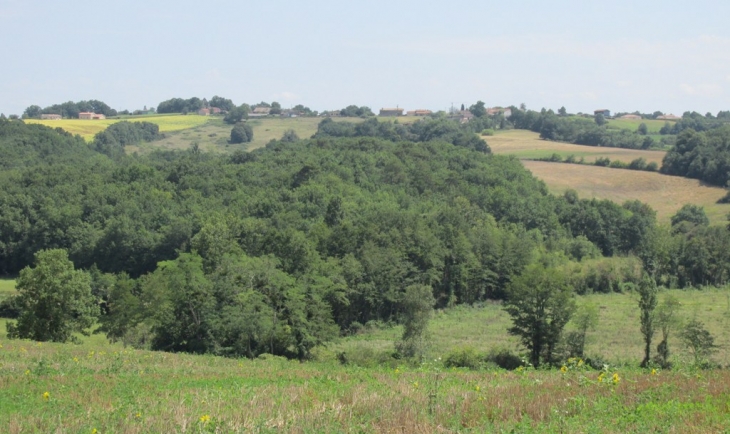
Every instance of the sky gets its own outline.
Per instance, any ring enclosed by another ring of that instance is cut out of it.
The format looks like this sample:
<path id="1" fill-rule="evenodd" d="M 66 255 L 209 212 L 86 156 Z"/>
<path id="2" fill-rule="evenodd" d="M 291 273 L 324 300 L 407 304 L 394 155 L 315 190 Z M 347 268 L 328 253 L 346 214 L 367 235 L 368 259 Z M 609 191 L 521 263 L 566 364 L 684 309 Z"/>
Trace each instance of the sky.
<path id="1" fill-rule="evenodd" d="M 237 104 L 278 101 L 285 107 L 302 104 L 318 111 L 339 109 L 349 105 L 438 110 L 483 101 L 489 106 L 525 105 L 532 109 L 565 107 L 572 113 L 601 109 L 682 114 L 686 110 L 703 113 L 730 109 L 730 1 L 563 1 L 525 0 L 519 1 L 463 0 L 459 2 L 303 0 L 216 1 L 158 0 L 101 1 L 0 0 L 0 39 L 4 44 L 0 71 L 0 113 L 20 114 L 30 105 L 46 106 L 71 100 L 99 99 L 118 110 L 136 110 L 172 98 L 224 96 Z"/>

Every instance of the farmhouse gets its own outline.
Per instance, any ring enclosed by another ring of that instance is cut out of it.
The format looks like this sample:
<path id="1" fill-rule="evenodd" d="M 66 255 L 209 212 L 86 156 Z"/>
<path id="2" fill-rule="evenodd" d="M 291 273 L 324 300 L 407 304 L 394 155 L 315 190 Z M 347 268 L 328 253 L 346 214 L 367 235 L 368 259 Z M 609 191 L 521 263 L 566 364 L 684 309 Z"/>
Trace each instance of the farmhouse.
<path id="1" fill-rule="evenodd" d="M 61 115 L 57 114 L 41 114 L 41 119 L 44 120 L 60 120 L 62 119 Z"/>
<path id="2" fill-rule="evenodd" d="M 674 121 L 682 119 L 681 118 L 681 117 L 671 114 L 667 114 L 669 115 L 662 115 L 657 117 L 656 119 L 661 120 L 670 120 Z"/>
<path id="3" fill-rule="evenodd" d="M 496 107 L 492 107 L 494 108 L 488 108 L 486 112 L 488 116 L 493 116 L 501 114 L 502 115 L 506 118 L 510 117 L 512 113 L 510 108 Z"/>
<path id="4" fill-rule="evenodd" d="M 257 106 L 259 107 L 256 107 L 249 113 L 249 117 L 261 117 L 268 116 L 270 113 L 271 108 L 269 107 Z"/>
<path id="5" fill-rule="evenodd" d="M 594 111 L 594 115 L 596 116 L 600 114 L 607 118 L 611 116 L 611 114 L 610 110 L 606 109 L 599 109 Z"/>
<path id="6" fill-rule="evenodd" d="M 79 119 L 94 120 L 101 120 L 105 119 L 105 115 L 101 114 L 97 114 L 93 112 L 80 112 L 79 115 Z"/>
<path id="7" fill-rule="evenodd" d="M 404 111 L 404 109 L 396 108 L 381 108 L 379 114 L 379 116 L 402 116 Z"/>
<path id="8" fill-rule="evenodd" d="M 200 108 L 202 109 L 198 110 L 197 114 L 203 116 L 207 116 L 211 114 L 211 110 L 207 108 Z"/>
<path id="9" fill-rule="evenodd" d="M 640 120 L 643 118 L 639 115 L 631 114 L 625 114 L 627 115 L 620 116 L 619 119 L 634 120 Z"/>

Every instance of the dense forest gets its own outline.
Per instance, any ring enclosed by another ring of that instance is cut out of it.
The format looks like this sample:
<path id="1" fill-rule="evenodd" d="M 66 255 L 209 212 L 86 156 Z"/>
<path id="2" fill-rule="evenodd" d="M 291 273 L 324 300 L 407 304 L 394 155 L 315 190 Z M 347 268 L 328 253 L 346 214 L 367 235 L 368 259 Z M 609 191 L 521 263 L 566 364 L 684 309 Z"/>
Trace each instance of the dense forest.
<path id="1" fill-rule="evenodd" d="M 643 204 L 579 199 L 573 191 L 555 197 L 514 158 L 490 155 L 489 146 L 464 127 L 446 119 L 428 119 L 409 126 L 373 120 L 358 124 L 323 122 L 313 139 L 272 141 L 266 148 L 220 156 L 190 151 L 159 151 L 148 156 L 124 155 L 123 146 L 135 140 L 154 140 L 160 133 L 145 123 L 116 124 L 89 144 L 62 131 L 0 119 L 0 149 L 3 154 L 0 185 L 0 273 L 13 276 L 34 262 L 34 254 L 45 249 L 63 249 L 76 268 L 88 271 L 101 311 L 101 323 L 109 338 L 158 349 L 253 356 L 266 352 L 306 359 L 313 346 L 372 322 L 400 321 L 408 288 L 430 288 L 436 307 L 505 298 L 505 287 L 532 263 L 564 270 L 575 292 L 627 291 L 639 284 L 644 269 L 662 285 L 683 286 L 726 283 L 730 275 L 730 238 L 725 227 L 708 227 L 701 209 L 686 209 L 676 215 L 671 228 L 657 227 L 654 211 Z"/>
<path id="2" fill-rule="evenodd" d="M 686 129 L 678 135 L 676 145 L 666 154 L 660 172 L 672 175 L 683 176 L 702 180 L 708 183 L 720 186 L 727 186 L 730 179 L 730 124 L 717 128 L 698 132 L 693 129 Z"/>

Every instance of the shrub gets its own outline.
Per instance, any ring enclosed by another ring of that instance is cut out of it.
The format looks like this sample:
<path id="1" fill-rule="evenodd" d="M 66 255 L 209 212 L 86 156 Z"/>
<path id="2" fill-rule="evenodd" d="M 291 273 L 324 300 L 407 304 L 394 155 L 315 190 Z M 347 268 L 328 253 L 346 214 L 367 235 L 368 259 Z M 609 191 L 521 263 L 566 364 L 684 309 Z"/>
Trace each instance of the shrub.
<path id="1" fill-rule="evenodd" d="M 448 368 L 454 367 L 459 368 L 479 369 L 479 368 L 483 367 L 485 359 L 483 355 L 478 354 L 474 348 L 470 347 L 465 347 L 453 350 L 446 355 L 444 359 L 444 366 Z"/>
<path id="2" fill-rule="evenodd" d="M 613 160 L 609 165 L 609 167 L 614 168 L 626 169 L 630 167 L 629 166 L 627 163 L 617 160 Z"/>
<path id="3" fill-rule="evenodd" d="M 597 166 L 600 166 L 605 167 L 610 165 L 611 164 L 611 160 L 609 158 L 605 157 L 600 157 L 596 159 L 594 164 Z"/>
<path id="4" fill-rule="evenodd" d="M 510 370 L 514 370 L 520 367 L 526 366 L 527 364 L 521 357 L 513 353 L 510 349 L 503 347 L 499 347 L 491 350 L 486 356 L 486 360 L 495 364 L 503 369 Z"/>
<path id="5" fill-rule="evenodd" d="M 495 133 L 494 129 L 484 129 L 481 133 L 482 136 L 493 136 Z"/>
<path id="6" fill-rule="evenodd" d="M 399 360 L 395 357 L 393 353 L 386 351 L 379 351 L 372 348 L 372 347 L 361 344 L 341 352 L 337 354 L 337 358 L 340 363 L 347 366 L 354 366 L 370 368 L 378 366 L 390 366 L 394 367 L 398 364 Z"/>

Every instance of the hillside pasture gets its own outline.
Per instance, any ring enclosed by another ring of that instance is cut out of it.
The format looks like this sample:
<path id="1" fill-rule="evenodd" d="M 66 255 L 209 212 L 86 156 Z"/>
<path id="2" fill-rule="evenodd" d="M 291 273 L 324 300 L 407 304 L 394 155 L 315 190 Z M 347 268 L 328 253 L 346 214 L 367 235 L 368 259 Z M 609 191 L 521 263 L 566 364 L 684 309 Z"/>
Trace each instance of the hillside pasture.
<path id="1" fill-rule="evenodd" d="M 637 200 L 647 203 L 656 211 L 658 220 L 663 223 L 668 223 L 670 218 L 685 204 L 689 203 L 704 207 L 712 224 L 727 224 L 727 216 L 730 211 L 730 204 L 717 204 L 718 200 L 725 196 L 726 190 L 722 188 L 708 185 L 698 180 L 681 177 L 664 175 L 659 173 L 583 165 L 523 160 L 524 166 L 538 178 L 544 181 L 552 193 L 560 195 L 569 189 L 576 190 L 580 198 L 608 199 L 620 204 L 628 200 Z"/>
<path id="2" fill-rule="evenodd" d="M 508 130 L 499 132 L 495 136 L 485 137 L 494 154 L 505 154 L 514 155 L 521 159 L 534 159 L 547 158 L 557 153 L 564 159 L 572 154 L 577 159 L 583 158 L 587 163 L 592 163 L 598 158 L 608 158 L 612 161 L 616 160 L 628 163 L 638 158 L 643 158 L 648 162 L 655 162 L 660 166 L 666 152 L 662 151 L 601 147 L 578 145 L 544 140 L 540 139 L 538 133 L 525 130 Z"/>
<path id="3" fill-rule="evenodd" d="M 611 128 L 622 129 L 634 132 L 638 129 L 639 125 L 643 123 L 647 125 L 647 130 L 649 134 L 658 134 L 660 130 L 665 124 L 667 120 L 643 119 L 639 120 L 627 119 L 608 119 L 608 127 Z M 669 125 L 672 125 L 671 121 Z"/>

